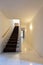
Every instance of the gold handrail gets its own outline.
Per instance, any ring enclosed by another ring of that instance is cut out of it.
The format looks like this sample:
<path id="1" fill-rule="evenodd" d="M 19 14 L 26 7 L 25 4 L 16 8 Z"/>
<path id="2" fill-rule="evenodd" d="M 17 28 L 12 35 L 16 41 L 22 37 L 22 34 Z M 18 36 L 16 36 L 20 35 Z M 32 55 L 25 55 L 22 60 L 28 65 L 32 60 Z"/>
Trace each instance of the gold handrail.
<path id="1" fill-rule="evenodd" d="M 5 37 L 5 36 L 9 30 L 11 28 L 9 27 L 6 32 L 2 35 L 2 38 Z"/>

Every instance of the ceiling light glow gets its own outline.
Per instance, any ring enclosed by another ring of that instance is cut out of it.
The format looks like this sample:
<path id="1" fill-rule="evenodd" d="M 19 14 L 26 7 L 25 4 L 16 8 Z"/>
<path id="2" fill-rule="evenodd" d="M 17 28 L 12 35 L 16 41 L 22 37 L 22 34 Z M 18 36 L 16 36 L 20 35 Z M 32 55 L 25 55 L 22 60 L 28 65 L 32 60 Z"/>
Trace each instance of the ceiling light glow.
<path id="1" fill-rule="evenodd" d="M 13 24 L 12 22 L 13 26 L 14 26 L 16 22 L 17 23 L 20 24 L 20 20 L 18 19 L 12 19 Z"/>
<path id="2" fill-rule="evenodd" d="M 32 22 L 30 25 L 30 29 L 31 31 L 33 27 L 32 26 Z"/>
<path id="3" fill-rule="evenodd" d="M 13 19 L 13 21 L 12 19 L 13 23 L 20 23 L 20 20 L 18 19 Z"/>
<path id="4" fill-rule="evenodd" d="M 27 50 L 25 47 L 24 51 L 26 52 Z"/>

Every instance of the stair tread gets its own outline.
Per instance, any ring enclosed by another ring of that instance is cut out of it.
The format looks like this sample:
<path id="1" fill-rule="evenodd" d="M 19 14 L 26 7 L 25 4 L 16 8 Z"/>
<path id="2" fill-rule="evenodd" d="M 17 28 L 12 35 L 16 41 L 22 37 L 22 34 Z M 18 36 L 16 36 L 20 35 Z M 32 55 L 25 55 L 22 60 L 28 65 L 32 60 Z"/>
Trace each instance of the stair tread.
<path id="1" fill-rule="evenodd" d="M 4 52 L 16 52 L 16 49 L 5 49 Z"/>
<path id="2" fill-rule="evenodd" d="M 16 48 L 16 45 L 7 45 L 6 47 L 12 48 Z"/>

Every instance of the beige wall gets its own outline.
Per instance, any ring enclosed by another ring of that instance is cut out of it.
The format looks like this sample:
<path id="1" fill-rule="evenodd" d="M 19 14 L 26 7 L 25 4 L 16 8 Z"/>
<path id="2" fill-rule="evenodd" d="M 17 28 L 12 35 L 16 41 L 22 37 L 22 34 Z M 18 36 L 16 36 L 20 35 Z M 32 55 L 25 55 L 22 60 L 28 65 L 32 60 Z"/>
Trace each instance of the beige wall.
<path id="1" fill-rule="evenodd" d="M 30 21 L 30 23 L 28 22 L 28 23 L 23 22 L 21 23 L 21 27 L 22 27 L 26 29 L 26 32 L 25 32 L 25 39 L 24 39 L 24 42 L 23 42 L 25 46 L 23 46 L 27 48 L 29 47 L 30 44 L 40 56 L 43 56 L 43 8 L 40 9 L 40 11 L 37 14 L 32 21 Z M 33 29 L 31 31 L 29 27 L 30 27 L 30 24 L 32 23 Z M 26 45 L 25 45 L 26 42 Z M 27 47 L 26 47 L 27 46 Z"/>
<path id="2" fill-rule="evenodd" d="M 35 49 L 36 49 L 40 56 L 43 56 L 43 8 L 41 8 L 37 15 L 35 17 L 33 21 L 34 30 L 33 31 L 33 41 L 34 39 L 33 45 Z"/>
<path id="3" fill-rule="evenodd" d="M 30 43 L 32 40 L 32 31 L 30 29 L 30 24 L 32 23 L 27 22 L 29 23 L 24 23 L 26 22 L 22 23 L 24 22 L 21 23 L 21 28 L 24 28 L 25 30 L 25 35 L 24 42 L 26 42 L 31 45 L 31 43 Z M 31 41 L 30 42 L 30 40 L 31 40 Z"/>
<path id="4" fill-rule="evenodd" d="M 5 44 L 6 46 L 6 43 L 12 31 L 13 30 L 11 21 L 10 20 L 5 17 L 7 16 L 3 16 L 5 15 L 1 12 L 0 13 L 0 52 L 1 52 L 4 46 Z M 7 36 L 2 37 L 4 33 L 8 30 L 9 26 L 10 28 L 7 34 L 5 35 Z"/>

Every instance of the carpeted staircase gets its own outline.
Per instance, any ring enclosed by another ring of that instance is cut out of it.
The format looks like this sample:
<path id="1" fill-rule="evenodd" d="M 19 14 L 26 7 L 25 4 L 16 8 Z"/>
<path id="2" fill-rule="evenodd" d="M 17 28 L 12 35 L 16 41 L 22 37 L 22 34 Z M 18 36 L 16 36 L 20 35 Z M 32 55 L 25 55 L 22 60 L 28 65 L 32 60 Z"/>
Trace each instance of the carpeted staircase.
<path id="1" fill-rule="evenodd" d="M 13 31 L 11 35 L 9 40 L 8 40 L 7 44 L 4 49 L 3 52 L 16 52 L 17 45 L 18 35 L 19 31 L 19 27 L 17 26 L 15 26 Z"/>

